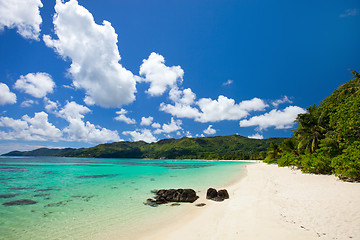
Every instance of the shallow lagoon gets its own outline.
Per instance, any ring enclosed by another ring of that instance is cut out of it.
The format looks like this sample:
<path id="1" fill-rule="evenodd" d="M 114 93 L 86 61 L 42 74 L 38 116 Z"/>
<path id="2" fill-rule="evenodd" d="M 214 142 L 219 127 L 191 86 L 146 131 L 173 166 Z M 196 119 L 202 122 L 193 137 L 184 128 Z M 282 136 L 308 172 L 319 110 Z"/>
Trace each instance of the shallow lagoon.
<path id="1" fill-rule="evenodd" d="M 42 157 L 21 157 L 17 158 L 0 158 L 0 239 L 105 239 L 111 236 L 120 239 L 130 239 L 141 231 L 146 231 L 154 226 L 154 222 L 160 224 L 170 215 L 179 214 L 183 211 L 182 206 L 178 207 L 162 206 L 154 208 L 142 204 L 147 198 L 152 197 L 150 190 L 164 188 L 192 188 L 198 191 L 198 195 L 205 194 L 207 187 L 220 187 L 225 186 L 241 176 L 241 170 L 245 163 L 241 162 L 166 160 L 120 159 L 64 158 Z M 21 199 L 29 199 L 37 202 L 36 204 L 7 206 L 2 204 Z M 185 204 L 187 208 L 195 206 L 190 204 Z"/>

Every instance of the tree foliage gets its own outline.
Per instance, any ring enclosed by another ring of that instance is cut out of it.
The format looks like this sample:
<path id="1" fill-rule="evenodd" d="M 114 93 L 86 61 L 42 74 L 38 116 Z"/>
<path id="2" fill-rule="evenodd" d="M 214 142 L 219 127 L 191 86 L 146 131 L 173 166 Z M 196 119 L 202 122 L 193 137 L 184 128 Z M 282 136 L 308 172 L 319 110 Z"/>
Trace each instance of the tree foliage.
<path id="1" fill-rule="evenodd" d="M 353 76 L 352 80 L 336 89 L 330 96 L 323 100 L 319 106 L 314 105 L 309 107 L 306 113 L 298 115 L 296 121 L 298 124 L 298 128 L 294 130 L 291 139 L 285 141 L 278 146 L 278 151 L 274 155 L 274 145 L 268 148 L 266 162 L 275 162 L 282 166 L 296 166 L 300 168 L 305 172 L 323 174 L 329 174 L 333 173 L 342 179 L 350 181 L 360 181 L 360 74 L 351 69 Z"/>

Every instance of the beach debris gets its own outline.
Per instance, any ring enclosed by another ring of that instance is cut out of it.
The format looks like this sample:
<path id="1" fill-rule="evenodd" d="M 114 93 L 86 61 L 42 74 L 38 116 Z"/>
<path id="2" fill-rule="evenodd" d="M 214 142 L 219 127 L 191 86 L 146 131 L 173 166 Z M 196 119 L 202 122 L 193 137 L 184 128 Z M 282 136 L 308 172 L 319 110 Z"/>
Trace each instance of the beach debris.
<path id="1" fill-rule="evenodd" d="M 12 198 L 20 194 L 0 194 L 0 198 Z"/>
<path id="2" fill-rule="evenodd" d="M 200 204 L 196 204 L 195 206 L 200 207 L 202 207 L 206 205 L 205 203 L 198 203 Z"/>
<path id="3" fill-rule="evenodd" d="M 10 202 L 6 202 L 2 204 L 5 206 L 21 205 L 28 205 L 35 204 L 38 202 L 30 199 L 21 199 L 19 200 L 12 201 Z"/>
<path id="4" fill-rule="evenodd" d="M 209 188 L 207 191 L 206 198 L 214 201 L 224 201 L 225 199 L 229 199 L 229 195 L 226 189 L 224 189 L 217 191 L 217 190 L 213 188 Z"/>
<path id="5" fill-rule="evenodd" d="M 170 202 L 187 202 L 192 203 L 196 201 L 199 197 L 196 194 L 195 190 L 191 189 L 162 189 L 155 191 L 151 191 L 157 195 L 152 199 L 150 198 L 143 204 L 155 207 L 160 204 L 164 204 Z"/>

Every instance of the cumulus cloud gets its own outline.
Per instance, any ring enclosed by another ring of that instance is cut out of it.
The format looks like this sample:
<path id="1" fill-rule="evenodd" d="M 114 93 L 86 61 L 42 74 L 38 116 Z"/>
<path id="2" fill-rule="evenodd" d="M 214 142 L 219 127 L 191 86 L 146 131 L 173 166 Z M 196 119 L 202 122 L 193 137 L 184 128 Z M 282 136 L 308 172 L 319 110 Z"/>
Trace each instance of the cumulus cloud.
<path id="1" fill-rule="evenodd" d="M 85 122 L 80 119 L 71 119 L 68 126 L 62 131 L 67 134 L 67 140 L 69 141 L 73 141 L 93 143 L 101 143 L 113 141 L 121 141 L 117 131 L 114 131 L 92 124 L 88 121 Z"/>
<path id="2" fill-rule="evenodd" d="M 92 111 L 87 107 L 76 103 L 77 102 L 71 101 L 73 102 L 67 102 L 67 103 L 64 108 L 63 108 L 56 114 L 60 117 L 61 117 L 70 122 L 71 120 L 78 119 L 83 119 L 85 114 L 86 114 Z"/>
<path id="3" fill-rule="evenodd" d="M 44 112 L 39 112 L 35 114 L 33 118 L 32 118 L 25 114 L 21 119 L 15 119 L 7 117 L 0 117 L 0 127 L 4 127 L 12 130 L 7 132 L 3 131 L 0 131 L 0 140 L 18 140 L 51 141 L 56 141 L 60 140 L 62 136 L 62 132 L 52 124 L 48 120 L 48 114 Z"/>
<path id="4" fill-rule="evenodd" d="M 128 113 L 125 109 L 121 109 L 121 110 L 116 112 L 117 115 L 118 113 L 118 116 L 114 118 L 115 120 L 124 122 L 128 124 L 135 124 L 136 122 L 135 120 L 128 117 L 125 115 Z"/>
<path id="5" fill-rule="evenodd" d="M 58 109 L 59 105 L 59 103 L 58 102 L 54 102 L 47 98 L 44 98 L 44 102 L 46 111 L 50 113 L 56 113 Z"/>
<path id="6" fill-rule="evenodd" d="M 118 107 L 135 101 L 136 83 L 136 77 L 129 71 L 124 68 L 119 62 L 121 58 L 117 46 L 117 34 L 109 21 L 103 21 L 102 25 L 96 24 L 92 15 L 87 9 L 79 5 L 76 0 L 71 0 L 65 3 L 60 0 L 56 0 L 55 9 L 56 13 L 53 20 L 55 33 L 59 39 L 53 39 L 48 35 L 44 35 L 43 39 L 47 46 L 54 48 L 57 53 L 65 59 L 69 59 L 73 62 L 68 70 L 73 80 L 74 87 L 85 90 L 86 94 L 85 100 L 86 104 L 91 105 L 95 104 L 104 107 Z"/>
<path id="7" fill-rule="evenodd" d="M 190 88 L 189 88 L 182 90 L 177 89 L 179 88 L 172 88 L 169 93 L 169 97 L 174 103 L 174 105 L 162 103 L 160 105 L 160 110 L 168 113 L 179 118 L 191 118 L 195 119 L 200 117 L 201 114 L 198 109 L 192 106 L 195 102 L 196 97 L 195 92 L 194 94 Z"/>
<path id="8" fill-rule="evenodd" d="M 163 124 L 161 128 L 156 129 L 154 132 L 154 134 L 169 133 L 175 132 L 182 129 L 181 124 L 182 126 L 182 121 L 180 120 L 174 120 L 174 118 L 171 118 L 171 122 L 168 124 Z"/>
<path id="9" fill-rule="evenodd" d="M 43 7 L 41 0 L 0 0 L 0 31 L 2 31 L 5 27 L 10 28 L 16 28 L 18 33 L 23 37 L 29 39 L 39 40 L 40 28 L 42 21 L 40 14 L 39 8 Z"/>
<path id="10" fill-rule="evenodd" d="M 209 125 L 208 128 L 203 131 L 205 134 L 210 135 L 216 134 L 216 130 L 212 128 L 213 126 L 214 125 Z"/>
<path id="11" fill-rule="evenodd" d="M 201 122 L 216 122 L 226 120 L 238 120 L 242 118 L 247 117 L 251 111 L 263 111 L 267 106 L 264 101 L 258 98 L 254 98 L 250 100 L 243 101 L 238 104 L 236 104 L 234 100 L 221 95 L 220 95 L 217 100 L 213 100 L 209 98 L 203 98 L 199 100 L 197 104 L 200 107 L 201 113 L 200 117 L 199 117 L 194 120 Z"/>
<path id="12" fill-rule="evenodd" d="M 153 117 L 149 116 L 150 117 L 145 118 L 147 117 L 142 117 L 140 125 L 145 126 L 150 126 L 153 122 Z"/>
<path id="13" fill-rule="evenodd" d="M 12 104 L 16 103 L 17 99 L 15 94 L 11 92 L 9 88 L 6 84 L 2 83 L 0 83 L 0 105 L 11 104 Z"/>
<path id="14" fill-rule="evenodd" d="M 286 96 L 285 95 L 282 99 L 278 99 L 271 102 L 271 104 L 275 107 L 277 107 L 281 104 L 288 103 L 292 103 L 292 101 Z"/>
<path id="15" fill-rule="evenodd" d="M 73 141 L 93 143 L 101 143 L 113 141 L 121 141 L 117 131 L 113 131 L 93 124 L 88 121 L 83 121 L 83 119 L 87 113 L 92 112 L 88 107 L 75 103 L 77 102 L 72 101 L 67 103 L 62 109 L 55 113 L 56 115 L 65 119 L 70 124 L 62 130 L 66 135 L 66 141 Z"/>
<path id="16" fill-rule="evenodd" d="M 353 9 L 348 9 L 343 13 L 338 16 L 341 18 L 343 18 L 351 16 L 356 16 L 358 14 L 358 10 L 355 8 Z"/>
<path id="17" fill-rule="evenodd" d="M 48 93 L 52 93 L 55 86 L 55 84 L 52 79 L 50 75 L 46 73 L 38 72 L 40 73 L 30 73 L 25 76 L 20 75 L 20 79 L 18 79 L 15 83 L 14 88 L 15 88 L 28 94 L 36 98 L 41 98 L 45 97 Z"/>
<path id="18" fill-rule="evenodd" d="M 180 66 L 175 66 L 169 67 L 164 64 L 165 60 L 163 56 L 159 54 L 152 52 L 148 58 L 143 60 L 143 64 L 140 67 L 139 74 L 144 77 L 141 81 L 150 83 L 150 87 L 146 92 L 152 96 L 159 96 L 163 94 L 168 88 L 172 88 L 177 86 L 177 82 L 182 82 L 184 73 Z"/>
<path id="19" fill-rule="evenodd" d="M 264 138 L 263 135 L 262 135 L 259 133 L 255 133 L 255 134 L 248 136 L 248 138 L 255 139 L 263 139 Z"/>
<path id="20" fill-rule="evenodd" d="M 157 123 L 154 123 L 150 125 L 154 128 L 158 128 L 156 129 L 161 128 L 161 124 Z"/>
<path id="21" fill-rule="evenodd" d="M 25 100 L 27 101 L 23 101 L 20 106 L 23 107 L 29 107 L 35 104 L 39 104 L 38 103 L 37 101 L 29 100 Z"/>
<path id="22" fill-rule="evenodd" d="M 259 116 L 255 116 L 251 118 L 248 120 L 244 120 L 240 121 L 240 127 L 243 127 L 258 126 L 259 130 L 266 129 L 270 127 L 275 127 L 275 129 L 286 129 L 291 128 L 294 124 L 294 122 L 298 114 L 307 112 L 305 110 L 297 106 L 289 106 L 283 110 L 279 110 L 275 109 L 269 112 Z"/>
<path id="23" fill-rule="evenodd" d="M 155 142 L 157 141 L 156 137 L 154 136 L 153 135 L 149 129 L 144 129 L 140 130 L 130 131 L 125 131 L 121 134 L 128 135 L 130 135 L 131 136 L 133 141 L 144 141 L 148 143 Z"/>

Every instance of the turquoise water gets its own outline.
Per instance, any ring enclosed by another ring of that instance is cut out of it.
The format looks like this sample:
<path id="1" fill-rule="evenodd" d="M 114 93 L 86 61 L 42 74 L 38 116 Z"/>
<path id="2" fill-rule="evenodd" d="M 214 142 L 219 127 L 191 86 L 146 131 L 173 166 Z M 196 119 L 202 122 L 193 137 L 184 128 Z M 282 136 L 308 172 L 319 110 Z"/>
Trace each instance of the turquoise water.
<path id="1" fill-rule="evenodd" d="M 135 235 L 142 231 L 152 228 L 156 221 L 166 221 L 167 216 L 180 213 L 182 207 L 161 206 L 154 208 L 142 204 L 146 199 L 152 197 L 151 190 L 165 188 L 192 188 L 198 191 L 198 195 L 205 194 L 208 187 L 223 187 L 241 176 L 241 170 L 245 163 L 233 162 L 166 160 L 122 159 L 56 158 L 50 157 L 25 157 L 21 158 L 0 158 L 0 239 L 103 239 L 128 239 L 134 239 Z M 36 204 L 7 206 L 2 204 L 19 199 L 28 199 L 36 201 Z"/>

